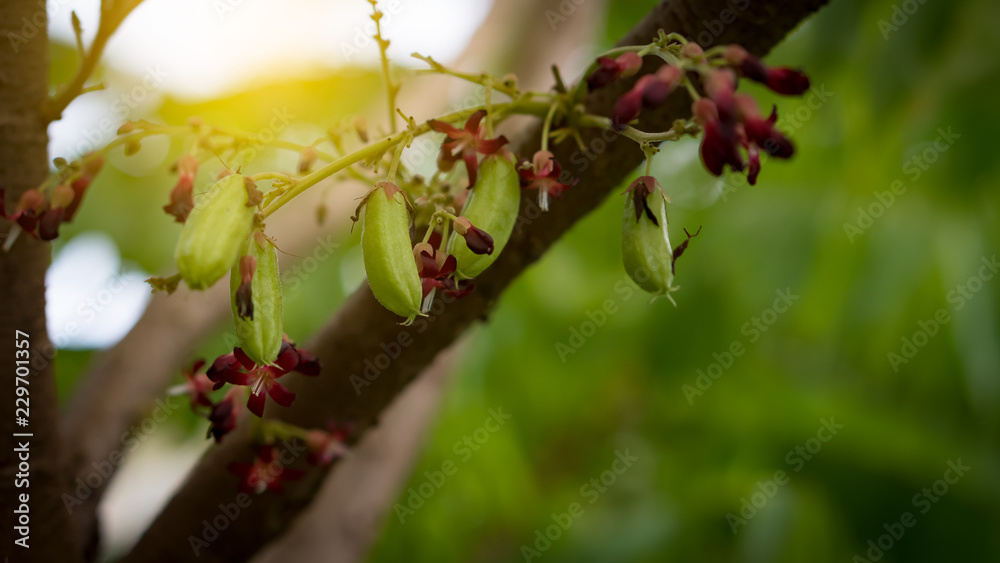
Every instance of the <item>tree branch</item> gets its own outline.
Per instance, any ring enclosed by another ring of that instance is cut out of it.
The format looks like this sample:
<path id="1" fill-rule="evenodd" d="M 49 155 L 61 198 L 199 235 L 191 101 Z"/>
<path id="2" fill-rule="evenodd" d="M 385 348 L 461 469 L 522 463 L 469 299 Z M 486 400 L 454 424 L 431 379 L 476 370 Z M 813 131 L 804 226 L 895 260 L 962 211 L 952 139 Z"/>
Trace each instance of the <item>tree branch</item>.
<path id="1" fill-rule="evenodd" d="M 42 116 L 46 124 L 61 118 L 62 113 L 69 104 L 84 91 L 84 85 L 96 68 L 102 56 L 107 43 L 124 20 L 143 0 L 102 0 L 99 27 L 90 48 L 82 58 L 80 66 L 70 83 L 64 86 L 56 96 L 47 100 L 44 105 Z"/>
<path id="2" fill-rule="evenodd" d="M 415 376 L 473 322 L 486 317 L 505 288 L 576 222 L 599 205 L 642 160 L 642 153 L 631 143 L 604 138 L 605 151 L 591 162 L 577 185 L 548 213 L 540 214 L 531 197 L 521 197 L 521 219 L 502 255 L 477 281 L 477 290 L 470 296 L 437 309 L 433 315 L 405 328 L 376 302 L 366 284 L 350 297 L 332 320 L 307 346 L 320 356 L 325 368 L 319 379 L 289 377 L 289 386 L 300 393 L 294 408 L 268 412 L 299 426 L 322 427 L 330 417 L 349 422 L 362 431 L 377 423 L 378 416 Z M 228 462 L 245 461 L 252 455 L 246 426 L 206 454 L 182 487 L 128 556 L 125 562 L 174 561 L 224 561 L 245 559 L 283 531 L 316 494 L 328 469 L 304 466 L 294 444 L 285 446 L 297 466 L 308 471 L 303 479 L 289 484 L 284 495 L 266 494 L 254 497 L 251 504 L 211 542 L 205 541 L 203 520 L 211 520 L 220 513 L 219 505 L 233 502 L 237 478 L 225 471 Z M 740 43 L 756 54 L 765 54 L 802 20 L 824 4 L 825 0 L 752 2 L 743 13 L 723 1 L 668 0 L 661 3 L 619 43 L 632 45 L 649 41 L 660 28 L 695 38 L 707 30 L 702 22 L 717 20 L 724 9 L 736 14 L 737 19 L 714 38 L 714 43 Z M 674 119 L 689 116 L 690 101 L 684 92 L 675 93 L 658 111 L 643 114 L 642 130 L 668 129 Z M 585 101 L 589 112 L 610 115 L 614 101 L 635 81 L 627 81 L 590 94 Z M 394 343 L 402 344 L 398 357 L 356 393 L 354 386 L 370 361 Z M 510 147 L 518 154 L 529 155 L 538 149 L 540 130 L 536 125 Z M 573 163 L 571 143 L 563 143 L 552 148 L 559 162 Z M 602 134 L 590 130 L 582 136 L 588 145 Z M 657 65 L 651 59 L 644 64 L 643 73 L 653 71 Z M 199 555 L 192 548 L 199 540 L 209 545 L 197 545 Z"/>

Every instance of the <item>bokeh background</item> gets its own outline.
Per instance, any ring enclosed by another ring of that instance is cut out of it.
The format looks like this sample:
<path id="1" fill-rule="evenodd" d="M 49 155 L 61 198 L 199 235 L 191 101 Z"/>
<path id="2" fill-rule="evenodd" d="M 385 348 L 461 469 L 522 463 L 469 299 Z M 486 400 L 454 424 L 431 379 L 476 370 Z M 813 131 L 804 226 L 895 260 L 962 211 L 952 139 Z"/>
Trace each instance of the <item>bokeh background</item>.
<path id="1" fill-rule="evenodd" d="M 995 157 L 1000 85 L 1000 5 L 990 0 L 943 2 L 834 0 L 771 54 L 768 62 L 804 67 L 816 88 L 802 99 L 780 99 L 747 85 L 764 103 L 773 101 L 799 151 L 791 162 L 767 162 L 755 187 L 738 178 L 713 179 L 701 169 L 694 142 L 664 147 L 653 170 L 673 199 L 670 230 L 704 228 L 678 264 L 677 306 L 650 300 L 630 283 L 620 266 L 621 197 L 615 196 L 579 224 L 509 289 L 489 321 L 460 341 L 425 437 L 399 471 L 402 481 L 377 530 L 370 561 L 859 561 L 1000 561 L 1000 277 L 995 270 L 1000 233 L 999 161 Z M 367 114 L 375 125 L 384 113 L 374 43 L 351 50 L 365 24 L 366 2 L 289 2 L 287 18 L 270 2 L 170 3 L 147 0 L 111 46 L 102 75 L 109 90 L 80 99 L 53 132 L 53 156 L 70 156 L 113 137 L 98 120 L 134 118 L 181 124 L 192 116 L 253 132 L 265 128 L 277 107 L 295 115 L 279 137 L 307 144 L 352 114 Z M 60 349 L 57 367 L 62 397 L 68 398 L 96 349 L 113 345 L 141 314 L 149 300 L 142 278 L 169 271 L 178 225 L 160 210 L 175 180 L 168 167 L 186 147 L 182 140 L 150 142 L 136 158 L 113 155 L 76 219 L 59 240 L 49 284 L 51 330 Z M 102 509 L 109 558 L 127 548 L 207 444 L 204 421 L 178 412 L 133 452 Z M 387 25 L 392 60 L 406 65 L 410 50 L 460 62 L 492 3 L 411 1 Z M 330 225 L 340 245 L 285 301 L 286 331 L 300 341 L 316 330 L 363 279 L 358 242 L 338 217 Z M 554 34 L 576 32 L 586 39 L 552 52 L 568 77 L 627 30 L 655 1 L 593 1 L 553 22 Z M 66 10 L 53 16 L 52 81 L 65 82 L 76 65 Z M 519 53 L 516 46 L 490 55 L 481 69 L 503 74 L 548 52 Z M 298 155 L 264 151 L 254 167 L 292 169 Z M 190 357 L 224 354 L 224 325 Z M 84 305 L 115 281 L 122 289 L 104 306 Z M 64 336 L 59 328 L 84 314 L 83 333 Z M 510 416 L 495 432 L 485 426 L 492 409 Z M 449 105 L 462 104 L 469 92 L 444 89 Z M 409 497 L 429 482 L 433 491 L 420 505 Z M 168 15 L 197 33 L 182 33 L 161 21 Z M 458 469 L 438 486 L 436 473 L 450 462 Z M 88 2 L 65 2 L 87 19 Z M 83 267 L 94 273 L 92 287 L 79 280 Z M 159 64 L 166 76 L 152 80 L 148 66 Z M 908 511 L 913 527 L 896 526 Z"/>

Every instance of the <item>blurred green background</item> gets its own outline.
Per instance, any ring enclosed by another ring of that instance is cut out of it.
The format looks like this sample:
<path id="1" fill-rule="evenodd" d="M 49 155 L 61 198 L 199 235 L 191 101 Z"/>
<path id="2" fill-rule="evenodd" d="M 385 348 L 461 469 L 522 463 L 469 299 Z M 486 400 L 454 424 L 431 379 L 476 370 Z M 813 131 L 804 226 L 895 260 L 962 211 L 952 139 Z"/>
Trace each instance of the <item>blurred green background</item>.
<path id="1" fill-rule="evenodd" d="M 801 99 L 778 99 L 751 87 L 763 104 L 774 101 L 799 151 L 791 162 L 766 161 L 757 187 L 733 178 L 716 181 L 701 169 L 694 143 L 665 147 L 653 170 L 675 202 L 670 209 L 672 235 L 704 226 L 678 265 L 678 307 L 650 299 L 633 287 L 620 266 L 621 197 L 612 196 L 511 287 L 488 323 L 472 332 L 428 443 L 407 487 L 417 490 L 449 460 L 459 468 L 411 515 L 391 511 L 371 561 L 859 561 L 1000 561 L 1000 305 L 1000 278 L 983 265 L 995 260 L 1000 240 L 1000 160 L 995 158 L 1000 86 L 1000 4 L 990 0 L 896 4 L 920 8 L 886 36 L 879 20 L 892 22 L 893 2 L 835 0 L 771 54 L 767 62 L 804 67 L 817 90 Z M 126 261 L 152 272 L 167 271 L 178 227 L 159 210 L 174 180 L 164 169 L 136 179 L 109 166 L 66 235 L 102 229 L 116 241 Z M 255 87 L 233 98 L 195 105 L 168 98 L 157 115 L 176 124 L 192 114 L 255 131 L 269 115 L 233 109 L 286 105 L 323 129 L 349 114 L 366 111 L 367 100 L 343 94 L 361 82 L 379 85 L 372 68 L 327 72 L 293 89 L 277 85 Z M 358 262 L 356 234 L 286 301 L 287 332 L 300 340 L 319 327 L 351 289 L 340 281 Z M 610 4 L 603 43 L 607 47 L 656 2 L 619 0 Z M 57 363 L 64 393 L 69 393 L 90 352 L 66 350 Z M 62 81 L 74 63 L 72 49 L 54 53 L 54 79 Z M 491 408 L 511 416 L 496 432 L 482 432 Z M 184 427 L 194 441 L 202 437 L 205 423 L 190 418 Z M 580 508 L 566 531 L 552 532 L 575 502 Z M 476 451 L 465 450 L 462 439 L 489 436 Z M 223 353 L 222 339 L 204 344 L 204 355 Z M 635 459 L 617 475 L 615 459 L 626 452 Z M 106 205 L 126 205 L 130 212 L 108 218 Z M 909 511 L 914 527 L 895 526 Z M 970 468 L 959 477 L 948 464 Z M 953 137 L 935 145 L 942 129 Z"/>

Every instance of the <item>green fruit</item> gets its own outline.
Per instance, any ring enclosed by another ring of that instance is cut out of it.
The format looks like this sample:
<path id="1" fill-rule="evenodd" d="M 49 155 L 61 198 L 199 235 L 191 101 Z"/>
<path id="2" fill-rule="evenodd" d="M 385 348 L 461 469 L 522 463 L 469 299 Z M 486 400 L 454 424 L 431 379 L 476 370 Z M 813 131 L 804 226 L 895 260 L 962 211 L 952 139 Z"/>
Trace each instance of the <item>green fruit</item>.
<path id="1" fill-rule="evenodd" d="M 230 274 L 231 303 L 235 327 L 240 346 L 246 354 L 258 364 L 271 364 L 277 357 L 283 340 L 283 317 L 281 283 L 279 274 L 276 248 L 266 238 L 251 236 L 245 250 L 245 255 L 255 258 L 256 268 L 250 284 L 251 307 L 248 316 L 241 316 L 238 295 L 242 280 L 239 259 Z"/>
<path id="2" fill-rule="evenodd" d="M 673 302 L 669 294 L 680 288 L 673 285 L 674 276 L 673 267 L 673 251 L 670 244 L 667 226 L 666 198 L 658 188 L 647 194 L 644 188 L 639 188 L 640 194 L 632 193 L 627 194 L 624 210 L 622 234 L 622 245 L 623 263 L 627 274 L 639 287 L 655 296 L 665 296 Z"/>
<path id="3" fill-rule="evenodd" d="M 422 297 L 422 286 L 414 258 L 409 234 L 410 216 L 405 195 L 393 184 L 383 181 L 368 195 L 364 205 L 364 215 L 361 239 L 362 254 L 369 284 L 376 299 L 387 309 L 411 322 L 419 313 Z"/>
<path id="4" fill-rule="evenodd" d="M 520 201 L 520 185 L 515 165 L 512 160 L 498 154 L 485 157 L 480 166 L 477 182 L 469 195 L 461 215 L 469 219 L 472 224 L 490 235 L 494 242 L 494 251 L 490 254 L 475 254 L 458 234 L 453 233 L 449 240 L 447 251 L 457 259 L 457 276 L 464 278 L 474 278 L 489 267 L 500 254 L 507 243 L 517 220 Z"/>
<path id="5" fill-rule="evenodd" d="M 204 289 L 213 285 L 230 269 L 237 260 L 253 225 L 256 207 L 248 207 L 248 198 L 242 175 L 232 174 L 217 181 L 191 211 L 183 227 L 176 246 L 175 259 L 180 275 L 191 289 Z"/>

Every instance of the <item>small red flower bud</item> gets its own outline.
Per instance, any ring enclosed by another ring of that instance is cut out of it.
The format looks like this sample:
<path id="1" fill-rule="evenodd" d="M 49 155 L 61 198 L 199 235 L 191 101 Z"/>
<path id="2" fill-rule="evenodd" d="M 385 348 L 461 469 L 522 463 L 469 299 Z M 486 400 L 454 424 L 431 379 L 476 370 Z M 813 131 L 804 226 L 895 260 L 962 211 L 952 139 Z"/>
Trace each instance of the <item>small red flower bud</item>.
<path id="1" fill-rule="evenodd" d="M 700 59 L 704 54 L 702 47 L 696 43 L 691 42 L 687 44 L 682 47 L 681 51 L 681 55 L 687 58 L 692 59 Z"/>
<path id="2" fill-rule="evenodd" d="M 59 226 L 63 219 L 65 212 L 65 208 L 50 208 L 44 212 L 38 222 L 39 230 L 39 237 L 41 240 L 50 241 L 58 237 L 59 233 Z"/>
<path id="3" fill-rule="evenodd" d="M 620 97 L 616 103 L 612 117 L 613 127 L 617 130 L 622 130 L 626 124 L 637 116 L 642 108 L 652 108 L 660 105 L 681 80 L 683 74 L 681 70 L 671 65 L 663 65 L 654 73 L 640 77 L 630 91 Z"/>
<path id="4" fill-rule="evenodd" d="M 454 226 L 455 230 L 459 235 L 464 237 L 469 248 L 474 254 L 484 254 L 491 255 L 494 250 L 494 242 L 492 237 L 484 231 L 476 227 L 465 217 L 460 217 L 454 221 Z"/>
<path id="5" fill-rule="evenodd" d="M 29 189 L 23 193 L 15 210 L 15 213 L 19 213 L 31 210 L 37 214 L 43 211 L 46 203 L 44 195 L 36 189 Z"/>
<path id="6" fill-rule="evenodd" d="M 318 158 L 318 154 L 314 147 L 306 147 L 300 154 L 300 158 L 298 168 L 299 173 L 302 174 L 307 173 Z"/>
<path id="7" fill-rule="evenodd" d="M 784 67 L 773 68 L 768 71 L 765 84 L 773 91 L 779 94 L 786 95 L 800 95 L 809 90 L 810 86 L 810 82 L 807 76 L 799 71 Z"/>
<path id="8" fill-rule="evenodd" d="M 64 184 L 60 184 L 53 188 L 49 201 L 50 208 L 60 208 L 65 209 L 69 207 L 75 198 L 75 191 L 68 185 Z"/>
<path id="9" fill-rule="evenodd" d="M 189 215 L 194 206 L 193 193 L 193 181 L 191 177 L 183 174 L 171 192 L 169 203 L 163 207 L 165 212 L 175 217 L 175 221 L 179 223 L 184 223 Z"/>

